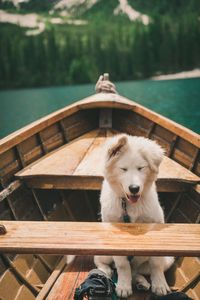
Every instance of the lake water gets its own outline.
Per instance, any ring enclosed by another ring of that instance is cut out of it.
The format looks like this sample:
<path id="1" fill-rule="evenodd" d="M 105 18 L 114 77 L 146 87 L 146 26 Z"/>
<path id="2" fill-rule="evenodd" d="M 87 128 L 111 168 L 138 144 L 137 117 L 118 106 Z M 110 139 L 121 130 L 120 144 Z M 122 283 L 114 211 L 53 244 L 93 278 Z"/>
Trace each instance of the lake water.
<path id="1" fill-rule="evenodd" d="M 117 89 L 119 93 L 167 117 L 189 128 L 198 133 L 200 133 L 200 78 L 193 79 L 170 80 L 162 81 L 156 81 L 150 80 L 123 82 L 116 83 Z M 87 85 L 83 85 L 56 87 L 39 88 L 3 91 L 0 91 L 0 139 L 12 132 L 52 112 L 78 100 L 88 96 L 94 93 L 94 84 L 89 84 Z"/>

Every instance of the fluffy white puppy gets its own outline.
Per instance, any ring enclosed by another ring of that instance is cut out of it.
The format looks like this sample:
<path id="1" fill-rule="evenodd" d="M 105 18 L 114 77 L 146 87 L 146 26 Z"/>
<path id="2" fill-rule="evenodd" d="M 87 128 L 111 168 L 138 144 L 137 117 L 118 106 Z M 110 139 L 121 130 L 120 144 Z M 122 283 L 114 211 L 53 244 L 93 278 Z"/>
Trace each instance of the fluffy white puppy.
<path id="1" fill-rule="evenodd" d="M 122 207 L 122 199 L 125 199 L 126 209 L 131 222 L 142 223 L 164 223 L 164 213 L 159 203 L 155 183 L 157 176 L 159 166 L 163 158 L 163 149 L 154 141 L 141 137 L 130 136 L 123 134 L 112 138 L 106 148 L 106 154 L 104 170 L 104 181 L 102 187 L 100 199 L 101 207 L 101 216 L 103 222 L 123 222 L 124 209 Z M 143 275 L 150 274 L 152 292 L 158 295 L 165 295 L 170 290 L 165 278 L 164 272 L 170 267 L 173 262 L 173 258 L 169 257 L 134 257 L 131 264 L 125 256 L 107 257 L 109 256 L 95 256 L 95 265 L 110 276 L 111 272 L 110 264 L 114 261 L 118 275 L 118 282 L 116 287 L 116 291 L 118 296 L 126 297 L 132 294 L 132 276 L 139 288 L 149 289 L 150 285 Z"/>

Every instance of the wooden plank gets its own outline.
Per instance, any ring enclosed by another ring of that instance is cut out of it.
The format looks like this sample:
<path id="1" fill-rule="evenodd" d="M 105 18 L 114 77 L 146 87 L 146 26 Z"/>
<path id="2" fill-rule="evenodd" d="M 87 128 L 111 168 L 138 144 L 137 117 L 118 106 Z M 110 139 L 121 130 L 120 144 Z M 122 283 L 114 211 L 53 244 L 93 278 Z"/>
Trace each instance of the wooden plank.
<path id="1" fill-rule="evenodd" d="M 37 176 L 29 177 L 24 178 L 28 187 L 30 188 L 49 189 L 56 189 L 85 190 L 100 190 L 101 188 L 102 183 L 103 179 L 102 177 L 92 176 L 83 177 L 79 176 L 64 176 L 66 175 L 61 176 L 57 175 L 58 176 L 49 175 L 51 176 L 42 175 L 41 176 Z"/>
<path id="2" fill-rule="evenodd" d="M 60 274 L 63 270 L 66 265 L 66 257 L 64 256 L 55 268 L 54 270 L 44 285 L 38 296 L 37 295 L 36 300 L 44 300 L 48 294 L 51 288 L 56 281 Z"/>
<path id="3" fill-rule="evenodd" d="M 19 143 L 16 147 L 20 160 L 22 163 L 23 167 L 38 159 L 43 156 L 43 151 L 39 140 L 38 135 L 33 135 L 33 136 L 29 138 L 21 143 Z"/>
<path id="4" fill-rule="evenodd" d="M 4 200 L 4 199 L 10 195 L 22 185 L 21 181 L 17 180 L 16 180 L 14 181 L 10 184 L 10 185 L 0 192 L 0 202 Z"/>
<path id="5" fill-rule="evenodd" d="M 78 138 L 72 142 L 65 145 L 47 155 L 16 174 L 17 177 L 23 177 L 21 178 L 37 175 L 72 175 L 77 166 L 93 142 L 95 138 L 98 134 L 100 130 L 94 130 Z"/>
<path id="6" fill-rule="evenodd" d="M 88 132 L 97 128 L 98 128 L 97 124 L 95 127 L 94 121 L 93 123 L 90 119 L 85 119 L 87 120 L 81 121 L 65 129 L 65 133 L 68 141 L 72 141 L 77 138 Z"/>
<path id="7" fill-rule="evenodd" d="M 112 109 L 106 108 L 104 109 L 100 109 L 99 118 L 99 128 L 112 128 Z"/>
<path id="8" fill-rule="evenodd" d="M 198 147 L 199 149 L 200 145 L 200 135 L 185 127 L 169 119 L 150 110 L 140 105 L 137 105 L 134 109 L 134 111 L 140 114 L 149 119 L 177 135 L 181 137 L 192 144 Z"/>
<path id="9" fill-rule="evenodd" d="M 42 146 L 45 152 L 46 153 L 47 153 L 55 149 L 56 149 L 64 144 L 64 140 L 63 135 L 61 132 L 58 132 L 58 133 L 48 139 L 44 140 L 42 137 L 42 142 L 41 146 Z"/>
<path id="10" fill-rule="evenodd" d="M 158 181 L 160 185 L 163 182 L 167 182 L 168 184 L 172 181 L 179 183 L 195 184 L 200 183 L 200 177 L 196 176 L 196 175 L 179 164 L 171 159 L 165 156 L 159 168 Z M 83 176 L 81 177 L 90 176 L 97 176 L 98 178 L 102 178 L 103 174 L 101 161 L 99 158 L 103 156 L 104 151 L 100 139 L 99 144 L 99 149 L 97 145 L 97 140 L 95 145 L 94 143 L 94 147 L 95 148 L 91 147 L 91 152 L 87 153 L 87 154 L 78 166 L 73 175 L 76 176 Z"/>
<path id="11" fill-rule="evenodd" d="M 0 175 L 1 181 L 3 185 L 8 185 L 13 178 L 13 175 L 18 171 L 21 169 L 21 165 L 17 155 L 16 149 L 10 149 L 2 154 L 0 157 Z"/>
<path id="12" fill-rule="evenodd" d="M 0 221 L 6 228 L 7 232 L 4 236 L 0 236 L 0 253 L 29 253 L 52 254 L 98 255 L 142 255 L 160 256 L 164 255 L 179 256 L 200 256 L 200 226 L 197 224 L 135 224 L 113 223 L 77 222 L 65 222 L 9 221 Z"/>
<path id="13" fill-rule="evenodd" d="M 102 108 L 110 108 L 125 109 L 134 111 L 165 128 L 188 141 L 195 146 L 200 147 L 200 136 L 192 131 L 144 107 L 126 98 L 116 94 L 104 94 L 100 93 L 100 94 L 93 95 L 80 101 L 73 104 L 55 112 L 37 121 L 32 123 L 25 127 L 17 131 L 5 138 L 0 141 L 0 154 L 25 140 L 36 133 L 72 114 L 78 111 L 83 109 Z"/>
<path id="14" fill-rule="evenodd" d="M 104 149 L 103 145 L 108 138 L 112 137 L 113 131 L 95 130 L 88 133 L 44 157 L 16 174 L 18 177 L 26 179 L 28 186 L 32 188 L 53 189 L 86 189 L 99 190 L 101 187 L 103 176 L 102 164 L 99 158 L 104 156 Z M 189 189 L 189 184 L 195 184 L 199 182 L 200 178 L 179 164 L 167 157 L 165 157 L 160 167 L 157 184 L 158 190 L 164 192 L 168 191 L 175 192 L 185 191 Z"/>
<path id="15" fill-rule="evenodd" d="M 60 126 L 64 139 L 64 140 L 67 144 L 68 140 L 67 135 L 65 130 L 65 126 L 64 125 L 63 120 L 60 120 L 59 122 Z"/>
<path id="16" fill-rule="evenodd" d="M 88 176 L 92 176 L 103 177 L 103 171 L 102 167 L 103 167 L 102 161 L 105 151 L 104 147 L 106 140 L 106 132 L 105 130 L 101 130 L 98 135 L 94 140 L 91 146 L 88 150 L 86 154 L 83 158 L 79 165 L 77 167 L 73 174 L 75 176 L 83 176 L 81 177 Z"/>
<path id="17" fill-rule="evenodd" d="M 149 134 L 150 130 L 154 130 L 154 126 L 155 128 L 157 124 L 132 111 L 126 110 L 114 110 L 113 113 L 113 126 L 114 128 L 124 132 L 129 133 L 133 135 L 141 135 L 149 138 Z"/>
<path id="18" fill-rule="evenodd" d="M 83 257 L 80 256 L 75 258 L 71 265 L 67 267 L 61 275 L 58 280 L 52 288 L 47 300 L 73 300 L 74 298 L 74 293 L 76 288 L 79 287 L 82 282 L 87 278 L 89 271 L 90 271 L 95 268 L 95 266 L 93 262 L 93 257 L 88 256 L 90 257 L 85 256 Z M 144 292 L 135 290 L 134 292 L 134 296 L 127 298 L 130 300 L 141 300 L 141 299 L 145 300 L 149 300 L 150 294 L 149 292 Z M 40 298 L 40 293 L 39 296 L 35 299 L 40 300 L 45 299 L 41 297 Z"/>
<path id="19" fill-rule="evenodd" d="M 91 257 L 76 257 L 75 261 L 71 264 L 65 268 L 65 269 L 57 280 L 47 298 L 47 300 L 62 300 L 64 299 L 69 300 L 73 300 L 74 293 L 76 288 L 84 281 L 87 276 L 89 271 L 93 268 L 94 268 L 93 258 Z"/>
<path id="20" fill-rule="evenodd" d="M 28 138 L 33 135 L 39 132 L 52 124 L 53 124 L 67 116 L 72 114 L 78 111 L 78 107 L 74 105 L 71 105 L 66 108 L 59 110 L 32 123 L 13 133 L 2 139 L 1 138 L 0 145 L 0 154 L 5 152 L 6 150 L 10 149 Z"/>
<path id="21" fill-rule="evenodd" d="M 29 177 L 25 178 L 26 183 L 29 188 L 46 189 L 50 189 L 83 190 L 100 190 L 102 185 L 103 177 L 93 176 L 81 177 L 83 176 L 48 176 L 42 175 L 44 176 L 37 176 Z M 169 180 L 162 180 L 158 179 L 156 183 L 158 192 L 184 192 L 190 190 L 192 184 Z"/>
<path id="22" fill-rule="evenodd" d="M 159 170 L 158 179 L 162 180 L 166 180 L 165 179 L 169 181 L 172 180 L 179 182 L 184 182 L 193 184 L 195 183 L 199 183 L 200 181 L 200 177 L 197 176 L 193 173 L 173 160 L 165 156 L 160 166 Z"/>

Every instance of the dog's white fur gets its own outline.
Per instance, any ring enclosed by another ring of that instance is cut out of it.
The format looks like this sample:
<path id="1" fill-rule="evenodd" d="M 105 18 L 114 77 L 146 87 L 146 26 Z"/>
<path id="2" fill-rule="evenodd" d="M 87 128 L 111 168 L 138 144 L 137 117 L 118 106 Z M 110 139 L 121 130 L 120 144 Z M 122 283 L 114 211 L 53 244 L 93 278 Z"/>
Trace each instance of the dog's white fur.
<path id="1" fill-rule="evenodd" d="M 123 222 L 122 198 L 126 197 L 127 209 L 131 222 L 144 223 L 164 223 L 164 213 L 159 203 L 155 183 L 157 176 L 159 166 L 163 158 L 163 149 L 154 141 L 141 137 L 134 137 L 123 134 L 112 138 L 106 148 L 106 153 L 104 171 L 104 181 L 102 187 L 100 199 L 101 207 L 101 216 L 103 222 Z M 116 289 L 118 296 L 126 297 L 132 294 L 132 276 L 138 288 L 150 289 L 150 285 L 143 275 L 150 274 L 152 292 L 158 295 L 165 295 L 170 290 L 165 278 L 164 272 L 169 268 L 174 261 L 172 257 L 134 257 L 130 265 L 127 257 L 121 256 L 122 257 L 95 256 L 95 265 L 110 276 L 111 272 L 110 264 L 114 261 L 118 274 L 118 281 Z M 130 195 L 129 185 L 138 185 L 140 189 L 137 194 L 138 200 L 134 203 L 128 201 L 127 195 Z"/>

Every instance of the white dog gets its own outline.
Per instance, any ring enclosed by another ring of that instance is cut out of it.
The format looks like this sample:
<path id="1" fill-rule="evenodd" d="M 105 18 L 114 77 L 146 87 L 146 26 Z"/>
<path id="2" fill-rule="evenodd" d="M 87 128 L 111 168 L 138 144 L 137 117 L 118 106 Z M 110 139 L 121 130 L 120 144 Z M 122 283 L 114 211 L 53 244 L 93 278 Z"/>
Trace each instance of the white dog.
<path id="1" fill-rule="evenodd" d="M 100 197 L 101 207 L 101 216 L 103 222 L 123 222 L 124 208 L 132 223 L 164 223 L 164 213 L 159 203 L 155 183 L 157 176 L 159 166 L 163 158 L 163 149 L 155 142 L 142 137 L 134 137 L 123 134 L 113 137 L 107 146 L 104 173 L 104 180 Z M 149 289 L 150 285 L 143 275 L 150 274 L 152 292 L 158 295 L 165 295 L 170 290 L 165 278 L 164 272 L 171 266 L 174 260 L 172 257 L 134 257 L 130 264 L 126 256 L 116 256 L 112 257 L 104 256 L 95 256 L 95 265 L 110 276 L 111 272 L 110 264 L 114 261 L 118 275 L 118 282 L 116 287 L 116 291 L 118 296 L 126 297 L 132 294 L 132 275 L 136 285 L 140 288 Z M 126 207 L 122 206 L 122 200 Z"/>

